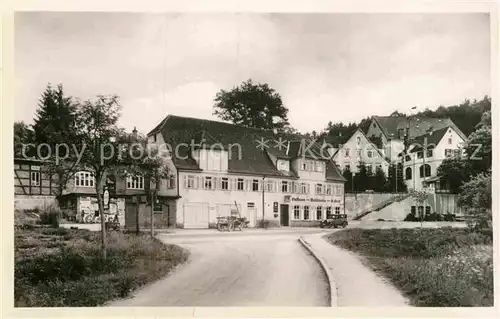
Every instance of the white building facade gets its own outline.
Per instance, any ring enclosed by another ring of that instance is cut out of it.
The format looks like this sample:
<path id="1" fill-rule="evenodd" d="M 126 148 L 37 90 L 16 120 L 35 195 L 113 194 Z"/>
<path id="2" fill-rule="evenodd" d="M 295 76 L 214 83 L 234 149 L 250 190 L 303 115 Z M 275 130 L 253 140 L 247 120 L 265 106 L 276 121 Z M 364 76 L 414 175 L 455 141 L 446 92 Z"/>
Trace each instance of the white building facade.
<path id="1" fill-rule="evenodd" d="M 158 195 L 173 206 L 172 213 L 176 215 L 176 226 L 183 228 L 207 228 L 216 226 L 217 217 L 235 215 L 248 218 L 250 228 L 259 226 L 263 220 L 270 226 L 316 226 L 330 214 L 344 214 L 344 178 L 328 156 L 321 156 L 318 146 L 299 141 L 296 136 L 277 136 L 271 132 L 240 127 L 226 123 L 174 116 L 170 115 L 148 134 L 148 144 L 167 144 L 172 151 L 168 163 L 170 179 L 162 180 L 158 186 Z M 268 140 L 267 147 L 259 149 L 256 141 L 264 137 Z"/>

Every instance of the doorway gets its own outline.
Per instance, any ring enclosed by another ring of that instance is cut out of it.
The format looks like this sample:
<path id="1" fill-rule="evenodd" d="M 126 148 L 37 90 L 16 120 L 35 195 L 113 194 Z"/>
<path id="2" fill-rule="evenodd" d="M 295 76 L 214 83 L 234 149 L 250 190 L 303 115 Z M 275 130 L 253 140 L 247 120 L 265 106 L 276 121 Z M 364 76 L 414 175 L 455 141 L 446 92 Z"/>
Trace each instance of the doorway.
<path id="1" fill-rule="evenodd" d="M 281 204 L 280 207 L 280 225 L 283 226 L 289 226 L 289 205 L 287 204 Z"/>

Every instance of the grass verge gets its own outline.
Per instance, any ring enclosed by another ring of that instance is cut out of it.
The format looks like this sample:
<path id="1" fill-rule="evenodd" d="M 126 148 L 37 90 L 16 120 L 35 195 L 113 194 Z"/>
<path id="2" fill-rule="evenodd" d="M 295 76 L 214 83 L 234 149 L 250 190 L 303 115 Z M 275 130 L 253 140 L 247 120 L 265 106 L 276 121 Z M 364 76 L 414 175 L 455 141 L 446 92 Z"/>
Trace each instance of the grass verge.
<path id="1" fill-rule="evenodd" d="M 391 280 L 402 292 L 408 296 L 413 305 L 431 307 L 493 306 L 494 297 L 493 288 L 493 259 L 492 232 L 471 232 L 466 229 L 449 228 L 429 229 L 394 229 L 348 229 L 331 234 L 326 237 L 329 242 L 362 255 L 373 269 Z"/>
<path id="2" fill-rule="evenodd" d="M 14 291 L 16 307 L 36 307 L 99 306 L 110 300 L 126 297 L 131 291 L 145 284 L 161 278 L 169 273 L 173 268 L 187 260 L 189 252 L 177 246 L 164 244 L 146 234 L 139 235 L 116 232 L 108 232 L 108 258 L 103 260 L 100 253 L 100 235 L 96 232 L 59 228 L 32 228 L 30 229 L 16 229 L 15 234 L 15 284 Z"/>

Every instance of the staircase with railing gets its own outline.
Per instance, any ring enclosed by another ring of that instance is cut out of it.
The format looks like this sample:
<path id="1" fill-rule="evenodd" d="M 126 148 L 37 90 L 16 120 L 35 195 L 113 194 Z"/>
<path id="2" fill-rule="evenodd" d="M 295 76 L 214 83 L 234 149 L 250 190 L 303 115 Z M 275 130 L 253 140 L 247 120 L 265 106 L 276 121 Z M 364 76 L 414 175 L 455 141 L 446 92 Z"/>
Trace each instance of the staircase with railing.
<path id="1" fill-rule="evenodd" d="M 384 208 L 396 202 L 399 202 L 409 197 L 410 195 L 406 193 L 404 194 L 398 195 L 390 198 L 362 211 L 356 215 L 354 216 L 353 220 L 359 220 L 369 214 L 375 211 L 379 211 Z"/>

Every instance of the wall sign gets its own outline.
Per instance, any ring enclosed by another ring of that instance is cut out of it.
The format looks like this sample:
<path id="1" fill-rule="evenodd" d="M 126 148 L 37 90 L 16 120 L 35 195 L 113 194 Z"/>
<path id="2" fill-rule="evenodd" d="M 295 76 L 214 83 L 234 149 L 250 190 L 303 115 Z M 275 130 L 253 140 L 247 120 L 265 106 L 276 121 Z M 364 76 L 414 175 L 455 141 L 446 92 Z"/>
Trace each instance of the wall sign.
<path id="1" fill-rule="evenodd" d="M 104 206 L 104 210 L 109 210 L 109 200 L 110 202 L 109 192 L 106 186 L 103 196 Z"/>
<path id="2" fill-rule="evenodd" d="M 274 202 L 273 205 L 273 212 L 277 213 L 278 211 L 278 202 Z"/>
<path id="3" fill-rule="evenodd" d="M 303 197 L 292 197 L 291 200 L 293 202 L 301 202 L 320 203 L 341 203 L 341 200 L 339 199 L 332 199 L 328 198 L 328 199 L 323 198 Z"/>

